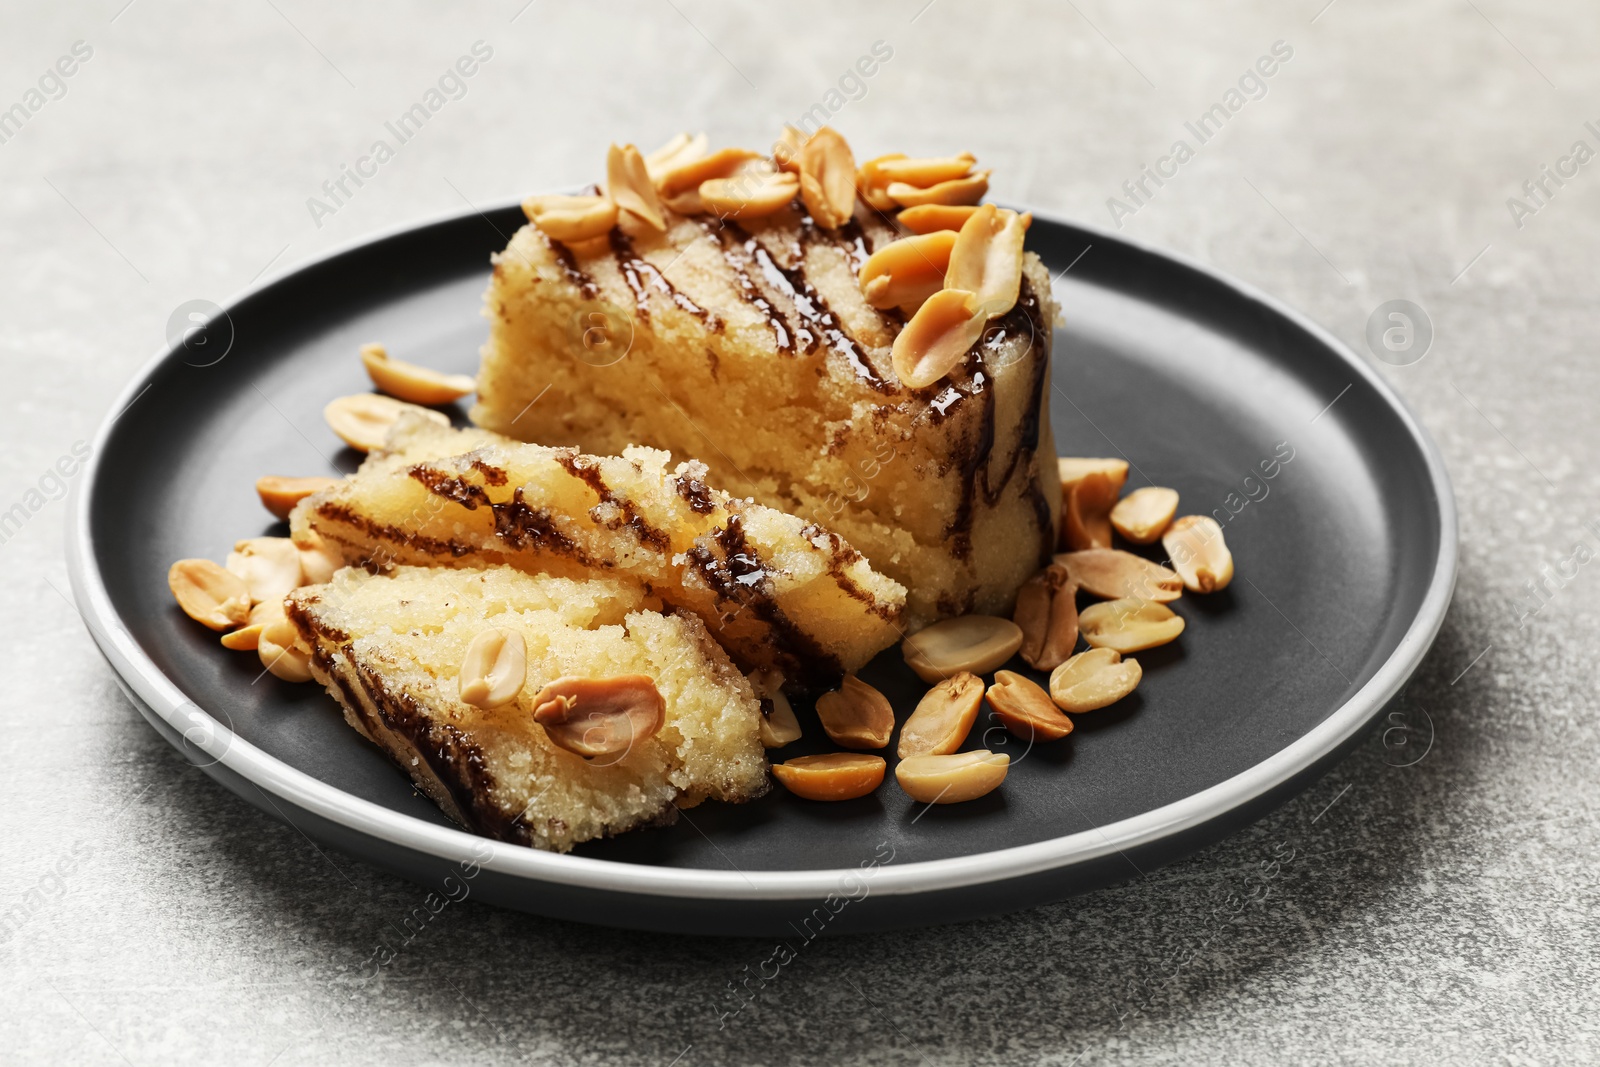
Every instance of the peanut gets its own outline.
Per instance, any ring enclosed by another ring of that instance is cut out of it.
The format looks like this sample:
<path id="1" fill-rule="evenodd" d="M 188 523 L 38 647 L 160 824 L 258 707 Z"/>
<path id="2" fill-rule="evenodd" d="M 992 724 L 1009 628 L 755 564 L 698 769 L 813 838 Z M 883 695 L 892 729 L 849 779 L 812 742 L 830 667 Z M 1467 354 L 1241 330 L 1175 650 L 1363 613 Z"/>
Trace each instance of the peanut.
<path id="1" fill-rule="evenodd" d="M 618 214 L 617 203 L 608 197 L 589 195 L 574 196 L 564 195 L 533 196 L 523 202 L 523 211 L 531 222 L 553 240 L 571 244 L 603 236 L 616 225 Z"/>
<path id="2" fill-rule="evenodd" d="M 869 794 L 881 784 L 886 770 L 886 762 L 882 757 L 857 753 L 828 753 L 794 758 L 771 767 L 775 777 L 790 792 L 805 799 L 820 801 L 839 801 L 853 799 Z"/>
<path id="3" fill-rule="evenodd" d="M 209 559 L 184 559 L 176 562 L 169 568 L 168 581 L 170 589 L 180 607 L 189 617 L 215 631 L 226 631 L 247 621 L 251 606 L 249 589 L 241 578 Z"/>
<path id="4" fill-rule="evenodd" d="M 922 388 L 937 382 L 962 363 L 968 352 L 981 337 L 986 320 L 984 314 L 975 307 L 974 294 L 968 291 L 944 288 L 928 297 L 894 339 L 891 353 L 893 367 L 901 382 L 911 389 Z"/>
<path id="5" fill-rule="evenodd" d="M 238 541 L 227 558 L 226 569 L 241 579 L 247 587 L 252 603 L 280 600 L 302 583 L 302 567 L 298 550 L 290 538 L 274 537 L 260 537 Z"/>
<path id="6" fill-rule="evenodd" d="M 1023 740 L 1055 741 L 1073 730 L 1073 722 L 1058 709 L 1046 691 L 1030 680 L 1014 672 L 1002 670 L 995 673 L 995 681 L 985 693 L 988 703 L 1007 730 Z"/>
<path id="7" fill-rule="evenodd" d="M 923 681 L 935 683 L 963 671 L 981 675 L 993 670 L 1008 661 L 1019 649 L 1023 640 L 1022 630 L 1010 620 L 993 616 L 967 615 L 937 622 L 904 639 L 901 648 L 904 660 Z"/>
<path id="8" fill-rule="evenodd" d="M 816 711 L 825 731 L 834 742 L 848 749 L 878 749 L 887 746 L 895 724 L 892 707 L 882 693 L 852 674 L 846 674 L 839 689 L 822 695 L 816 702 Z"/>
<path id="9" fill-rule="evenodd" d="M 1074 656 L 1055 668 L 1049 679 L 1049 692 L 1052 700 L 1063 710 L 1074 713 L 1083 713 L 1108 706 L 1133 692 L 1142 677 L 1142 669 L 1136 660 L 1123 660 L 1118 652 L 1111 648 L 1094 648 Z"/>
<path id="10" fill-rule="evenodd" d="M 974 292 L 976 305 L 988 318 L 1003 314 L 1014 306 L 1018 298 L 1022 275 L 1024 242 L 1027 226 L 1018 213 L 986 204 L 978 208 L 963 225 L 954 244 L 945 276 L 945 287 Z"/>
<path id="11" fill-rule="evenodd" d="M 516 700 L 526 681 L 527 659 L 526 643 L 520 631 L 492 628 L 478 633 L 468 645 L 458 676 L 458 695 L 463 702 L 485 709 L 499 708 Z"/>
<path id="12" fill-rule="evenodd" d="M 949 231 L 938 231 L 926 235 L 907 237 L 888 243 L 873 253 L 862 266 L 859 278 L 863 292 L 871 306 L 881 309 L 900 307 L 914 312 L 929 297 L 944 288 L 945 274 L 957 236 Z"/>
<path id="13" fill-rule="evenodd" d="M 471 375 L 445 374 L 412 363 L 390 359 L 383 345 L 377 344 L 362 345 L 360 353 L 363 364 L 375 387 L 387 395 L 406 402 L 422 405 L 438 405 L 450 403 L 475 391 L 477 385 Z"/>
<path id="14" fill-rule="evenodd" d="M 439 425 L 449 426 L 449 419 L 443 413 L 378 394 L 365 393 L 336 398 L 324 407 L 324 418 L 331 430 L 351 447 L 359 451 L 366 452 L 381 448 L 390 429 L 402 413 L 408 411 L 416 412 Z"/>
<path id="15" fill-rule="evenodd" d="M 659 182 L 661 176 L 672 170 L 686 165 L 704 157 L 708 150 L 708 138 L 704 132 L 692 137 L 685 132 L 677 135 L 644 158 L 645 168 L 652 181 Z"/>
<path id="16" fill-rule="evenodd" d="M 903 208 L 930 204 L 945 205 L 963 205 L 976 203 L 987 193 L 990 171 L 986 170 L 963 177 L 953 179 L 922 188 L 904 182 L 890 181 L 883 191 L 888 199 L 896 205 Z"/>
<path id="17" fill-rule="evenodd" d="M 298 631 L 283 613 L 280 605 L 277 614 L 265 623 L 258 636 L 257 651 L 264 668 L 275 676 L 285 681 L 297 683 L 312 680 L 308 654 L 298 646 Z"/>
<path id="18" fill-rule="evenodd" d="M 1064 567 L 1075 584 L 1090 595 L 1105 599 L 1136 598 L 1166 603 L 1179 598 L 1183 590 L 1183 582 L 1177 573 L 1159 564 L 1122 550 L 1102 548 L 1076 551 L 1055 555 L 1055 563 Z"/>
<path id="19" fill-rule="evenodd" d="M 1110 511 L 1111 525 L 1129 542 L 1140 545 L 1154 543 L 1171 524 L 1179 502 L 1179 494 L 1170 488 L 1150 486 L 1136 490 L 1116 503 Z"/>
<path id="20" fill-rule="evenodd" d="M 302 499 L 338 483 L 337 479 L 317 476 L 293 477 L 266 475 L 257 480 L 256 489 L 264 507 L 280 521 L 286 521 L 295 505 Z"/>
<path id="21" fill-rule="evenodd" d="M 900 758 L 934 754 L 942 755 L 957 751 L 968 736 L 980 709 L 985 688 L 981 678 L 967 671 L 959 671 L 933 687 L 920 701 L 901 729 L 897 753 Z"/>
<path id="22" fill-rule="evenodd" d="M 987 795 L 1002 784 L 1007 774 L 1010 761 L 1010 755 L 979 750 L 959 753 L 918 755 L 903 759 L 896 768 L 896 778 L 901 787 L 912 799 L 922 803 L 945 804 L 965 802 Z"/>
<path id="23" fill-rule="evenodd" d="M 1024 634 L 1019 653 L 1026 663 L 1039 670 L 1051 670 L 1072 655 L 1078 636 L 1076 588 L 1066 567 L 1054 562 L 1031 577 L 1018 591 L 1013 620 Z"/>
<path id="24" fill-rule="evenodd" d="M 780 748 L 797 740 L 803 735 L 800 726 L 790 703 L 781 688 L 783 678 L 778 672 L 767 671 L 751 676 L 750 680 L 761 705 L 760 738 L 765 748 Z"/>
<path id="25" fill-rule="evenodd" d="M 1185 627 L 1185 620 L 1162 603 L 1138 598 L 1123 598 L 1091 605 L 1079 614 L 1080 630 L 1086 642 L 1094 648 L 1108 648 L 1126 654 L 1166 644 L 1179 636 Z"/>
<path id="26" fill-rule="evenodd" d="M 601 678 L 566 676 L 546 685 L 533 699 L 533 719 L 543 726 L 553 744 L 584 757 L 627 754 L 633 745 L 653 737 L 664 724 L 665 702 L 652 677 L 645 675 L 630 675 Z"/>
<path id="27" fill-rule="evenodd" d="M 801 145 L 798 162 L 801 196 L 808 212 L 817 223 L 827 229 L 836 229 L 852 218 L 856 201 L 855 186 L 856 168 L 853 155 L 845 139 L 830 127 L 822 127 Z"/>
<path id="28" fill-rule="evenodd" d="M 1162 537 L 1162 543 L 1170 558 L 1174 569 L 1181 577 L 1185 587 L 1194 592 L 1207 593 L 1223 589 L 1230 583 L 1234 572 L 1233 559 L 1224 539 L 1222 527 L 1210 516 L 1190 515 L 1175 520 Z"/>
<path id="29" fill-rule="evenodd" d="M 1109 517 L 1110 510 L 1116 500 L 1117 490 L 1110 477 L 1105 472 L 1091 471 L 1082 476 L 1063 496 L 1062 538 L 1067 548 L 1078 550 L 1110 547 L 1112 543 L 1112 529 Z"/>
<path id="30" fill-rule="evenodd" d="M 761 217 L 772 214 L 789 205 L 800 190 L 800 184 L 794 175 L 784 172 L 753 168 L 740 171 L 729 177 L 706 180 L 698 188 L 698 196 L 705 211 L 736 220 Z"/>
<path id="31" fill-rule="evenodd" d="M 626 212 L 658 232 L 664 232 L 666 228 L 661 202 L 644 160 L 637 147 L 631 144 L 621 147 L 613 143 L 607 151 L 607 194 L 621 212 Z"/>

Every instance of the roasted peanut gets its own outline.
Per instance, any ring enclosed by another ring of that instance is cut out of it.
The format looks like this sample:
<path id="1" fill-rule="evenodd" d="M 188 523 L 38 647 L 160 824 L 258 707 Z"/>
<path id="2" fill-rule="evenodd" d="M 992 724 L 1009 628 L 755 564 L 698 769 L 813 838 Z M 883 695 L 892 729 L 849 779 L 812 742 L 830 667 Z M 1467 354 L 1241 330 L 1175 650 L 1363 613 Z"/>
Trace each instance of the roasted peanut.
<path id="1" fill-rule="evenodd" d="M 958 236 L 948 231 L 939 231 L 930 234 L 903 238 L 886 244 L 873 253 L 862 266 L 859 278 L 863 293 L 871 306 L 881 309 L 900 307 L 915 311 L 926 299 L 944 288 L 945 272 Z"/>
<path id="2" fill-rule="evenodd" d="M 533 699 L 533 720 L 543 725 L 552 744 L 587 758 L 628 753 L 634 745 L 655 736 L 664 724 L 665 702 L 652 677 L 645 675 L 629 675 L 604 678 L 564 677 L 546 685 Z"/>
<path id="3" fill-rule="evenodd" d="M 449 419 L 443 413 L 378 394 L 365 393 L 336 398 L 324 407 L 324 418 L 331 430 L 351 447 L 364 453 L 381 448 L 389 431 L 402 413 L 408 411 L 415 412 L 440 425 L 449 426 Z"/>
<path id="4" fill-rule="evenodd" d="M 953 179 L 922 188 L 904 182 L 890 181 L 884 191 L 888 199 L 900 207 L 906 208 L 930 204 L 945 205 L 963 205 L 976 203 L 987 193 L 990 171 L 986 170 L 963 177 Z"/>
<path id="5" fill-rule="evenodd" d="M 699 184 L 698 195 L 705 211 L 736 220 L 761 217 L 772 214 L 788 206 L 799 192 L 801 184 L 792 173 L 748 168 L 727 178 L 711 179 Z"/>
<path id="6" fill-rule="evenodd" d="M 980 751 L 949 754 L 929 754 L 903 758 L 896 768 L 896 778 L 901 787 L 912 799 L 922 803 L 939 804 L 958 803 L 980 798 L 1003 784 L 1011 761 L 1008 754 Z"/>
<path id="7" fill-rule="evenodd" d="M 298 549 L 288 537 L 259 537 L 238 541 L 227 558 L 226 568 L 246 584 L 252 603 L 280 600 L 302 583 L 302 566 Z"/>
<path id="8" fill-rule="evenodd" d="M 526 681 L 527 659 L 526 644 L 521 632 L 493 627 L 477 634 L 467 647 L 458 676 L 458 695 L 463 702 L 485 709 L 500 707 L 516 700 Z"/>
<path id="9" fill-rule="evenodd" d="M 1183 582 L 1177 573 L 1166 567 L 1123 550 L 1101 548 L 1062 553 L 1055 556 L 1055 563 L 1065 567 L 1073 582 L 1086 593 L 1104 599 L 1138 598 L 1166 603 L 1179 598 L 1183 591 Z"/>
<path id="10" fill-rule="evenodd" d="M 257 480 L 256 489 L 264 507 L 280 521 L 286 521 L 295 505 L 302 499 L 338 483 L 337 479 L 317 476 L 291 477 L 268 475 Z"/>
<path id="11" fill-rule="evenodd" d="M 1086 642 L 1093 647 L 1114 649 L 1122 655 L 1166 644 L 1179 636 L 1185 627 L 1185 620 L 1165 605 L 1154 601 L 1137 598 L 1124 598 L 1095 604 L 1084 609 L 1079 616 L 1080 630 Z"/>
<path id="12" fill-rule="evenodd" d="M 896 217 L 901 225 L 915 234 L 926 234 L 939 231 L 959 231 L 972 214 L 978 210 L 978 205 L 924 205 L 902 210 Z"/>
<path id="13" fill-rule="evenodd" d="M 257 603 L 250 611 L 246 624 L 239 629 L 223 634 L 220 640 L 222 645 L 231 650 L 257 650 L 261 633 L 275 619 L 286 616 L 282 600 Z"/>
<path id="14" fill-rule="evenodd" d="M 1116 500 L 1117 491 L 1111 479 L 1103 472 L 1091 471 L 1078 480 L 1063 497 L 1063 512 L 1061 528 L 1062 540 L 1068 548 L 1078 550 L 1110 547 L 1112 543 L 1112 529 L 1109 516 L 1110 510 Z"/>
<path id="15" fill-rule="evenodd" d="M 776 672 L 766 670 L 750 677 L 751 684 L 760 703 L 761 715 L 759 734 L 764 748 L 780 748 L 801 738 L 802 731 L 791 705 L 781 688 L 783 678 Z"/>
<path id="16" fill-rule="evenodd" d="M 933 754 L 948 754 L 958 750 L 970 732 L 981 706 L 985 688 L 982 679 L 967 671 L 958 671 L 933 687 L 920 701 L 901 729 L 897 752 L 900 758 Z"/>
<path id="17" fill-rule="evenodd" d="M 247 621 L 251 606 L 250 592 L 243 579 L 209 559 L 184 559 L 176 562 L 169 568 L 168 583 L 171 591 L 180 607 L 189 617 L 215 631 L 224 631 Z"/>
<path id="18" fill-rule="evenodd" d="M 747 162 L 759 159 L 758 154 L 750 150 L 734 148 L 723 148 L 715 152 L 678 163 L 661 173 L 656 182 L 659 194 L 663 200 L 669 200 L 677 195 L 697 189 L 706 181 L 727 178 L 732 175 Z"/>
<path id="19" fill-rule="evenodd" d="M 523 202 L 523 211 L 531 222 L 552 239 L 565 243 L 575 243 L 603 236 L 616 225 L 618 214 L 617 204 L 608 197 L 589 195 L 574 196 L 564 195 L 533 196 Z"/>
<path id="20" fill-rule="evenodd" d="M 822 127 L 807 139 L 800 148 L 799 163 L 800 193 L 807 210 L 817 223 L 827 229 L 835 229 L 853 217 L 856 197 L 855 190 L 856 168 L 853 155 L 845 139 L 830 127 Z"/>
<path id="21" fill-rule="evenodd" d="M 995 673 L 995 681 L 985 693 L 988 703 L 1007 730 L 1023 740 L 1051 741 L 1065 736 L 1073 730 L 1073 723 L 1055 705 L 1046 691 L 1030 680 L 1014 672 L 1002 670 Z"/>
<path id="22" fill-rule="evenodd" d="M 294 535 L 292 539 L 298 552 L 301 566 L 301 584 L 323 584 L 331 580 L 335 571 L 345 565 L 342 555 L 319 536 L 314 530 L 306 529 Z"/>
<path id="23" fill-rule="evenodd" d="M 256 650 L 264 668 L 275 676 L 285 681 L 297 683 L 312 680 L 309 655 L 298 647 L 298 631 L 282 612 L 280 605 L 279 611 L 263 627 L 259 633 Z"/>
<path id="24" fill-rule="evenodd" d="M 1174 570 L 1181 576 L 1184 586 L 1193 592 L 1208 593 L 1224 589 L 1232 580 L 1234 568 L 1231 553 L 1227 547 L 1221 526 L 1210 516 L 1190 515 L 1175 520 L 1162 537 L 1162 543 L 1171 560 Z"/>
<path id="25" fill-rule="evenodd" d="M 1140 545 L 1154 543 L 1171 524 L 1179 502 L 1179 494 L 1170 488 L 1150 486 L 1136 490 L 1116 503 L 1110 511 L 1111 525 L 1129 542 Z"/>
<path id="26" fill-rule="evenodd" d="M 362 362 L 376 388 L 383 393 L 400 400 L 419 405 L 438 405 L 450 403 L 473 392 L 476 387 L 475 380 L 467 375 L 442 373 L 412 363 L 390 359 L 382 344 L 366 344 L 360 350 Z"/>
<path id="27" fill-rule="evenodd" d="M 895 724 L 892 707 L 882 693 L 852 674 L 846 674 L 839 689 L 822 695 L 816 702 L 816 710 L 824 730 L 835 743 L 849 749 L 878 749 L 887 746 Z"/>
<path id="28" fill-rule="evenodd" d="M 1126 483 L 1129 467 L 1125 459 L 1106 458 L 1058 457 L 1058 469 L 1063 499 L 1074 485 L 1089 473 L 1096 472 L 1104 474 L 1110 482 L 1115 493 L 1119 494 Z"/>
<path id="29" fill-rule="evenodd" d="M 1023 642 L 1023 632 L 1013 621 L 994 616 L 968 615 L 943 620 L 933 624 L 904 639 L 901 648 L 904 660 L 923 681 L 935 683 L 963 671 L 982 675 L 1002 665 L 1017 652 Z"/>
<path id="30" fill-rule="evenodd" d="M 1123 660 L 1118 652 L 1111 648 L 1092 648 L 1069 659 L 1057 667 L 1050 676 L 1049 691 L 1052 700 L 1063 710 L 1074 713 L 1082 713 L 1105 707 L 1132 693 L 1142 677 L 1142 669 L 1136 660 Z"/>
<path id="31" fill-rule="evenodd" d="M 658 182 L 665 173 L 693 162 L 704 157 L 708 150 L 708 138 L 704 132 L 692 137 L 687 132 L 679 134 L 644 158 L 646 170 L 653 181 Z"/>
<path id="32" fill-rule="evenodd" d="M 962 363 L 970 349 L 981 339 L 986 319 L 982 311 L 976 308 L 973 294 L 967 291 L 945 288 L 929 296 L 894 339 L 891 354 L 893 367 L 901 382 L 910 388 L 922 388 L 937 382 Z"/>
<path id="33" fill-rule="evenodd" d="M 1019 213 L 987 204 L 979 207 L 963 225 L 954 244 L 945 276 L 945 287 L 973 292 L 977 308 L 990 318 L 1003 314 L 1016 305 L 1022 276 L 1024 239 L 1027 227 Z"/>
<path id="34" fill-rule="evenodd" d="M 863 200 L 878 211 L 893 211 L 898 205 L 888 197 L 886 190 L 890 180 L 882 170 L 883 165 L 891 161 L 907 159 L 903 153 L 895 153 L 873 158 L 861 166 L 857 176 L 857 187 Z"/>
<path id="35" fill-rule="evenodd" d="M 1018 591 L 1013 620 L 1024 634 L 1019 653 L 1026 663 L 1039 670 L 1051 670 L 1070 656 L 1076 644 L 1078 632 L 1075 586 L 1066 567 L 1053 563 L 1031 577 Z"/>
<path id="36" fill-rule="evenodd" d="M 858 753 L 828 753 L 794 758 L 772 766 L 773 774 L 787 790 L 805 799 L 820 801 L 839 801 L 853 799 L 869 794 L 881 784 L 886 771 L 886 762 L 882 757 Z"/>
<path id="37" fill-rule="evenodd" d="M 626 212 L 658 232 L 666 230 L 661 202 L 643 157 L 635 145 L 618 146 L 612 143 L 607 154 L 607 194 L 621 212 Z"/>

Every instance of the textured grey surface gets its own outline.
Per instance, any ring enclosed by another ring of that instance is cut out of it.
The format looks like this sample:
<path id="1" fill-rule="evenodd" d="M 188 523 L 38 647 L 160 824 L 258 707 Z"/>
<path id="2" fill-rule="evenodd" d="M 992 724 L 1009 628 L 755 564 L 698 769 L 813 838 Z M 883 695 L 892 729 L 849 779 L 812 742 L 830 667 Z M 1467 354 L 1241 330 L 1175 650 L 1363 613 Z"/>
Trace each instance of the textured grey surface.
<path id="1" fill-rule="evenodd" d="M 289 0 L 222 6 L 104 0 L 8 11 L 0 41 L 0 107 L 9 107 L 78 39 L 94 54 L 0 151 L 0 339 L 9 402 L 0 459 L 0 506 L 40 504 L 1 548 L 5 707 L 0 835 L 0 1061 L 367 1063 L 478 1061 L 675 1063 L 1574 1062 L 1597 1056 L 1596 711 L 1599 565 L 1584 565 L 1527 615 L 1524 586 L 1584 542 L 1597 553 L 1600 370 L 1595 356 L 1599 162 L 1584 165 L 1518 225 L 1506 201 L 1593 132 L 1600 8 L 1586 1 L 1428 0 L 1400 5 L 1351 0 L 1195 5 L 1099 0 L 986 8 L 954 1 L 742 7 L 662 0 L 601 10 L 537 0 L 443 7 Z M 1377 737 L 1250 832 L 1121 887 L 1022 914 L 925 932 L 815 943 L 734 1017 L 729 989 L 771 953 L 764 943 L 665 938 L 556 924 L 465 902 L 442 911 L 376 979 L 368 962 L 423 895 L 268 820 L 182 762 L 124 701 L 65 597 L 61 503 L 27 492 L 105 416 L 113 395 L 161 342 L 169 312 L 188 298 L 218 299 L 324 249 L 404 221 L 592 178 L 611 138 L 651 144 L 686 126 L 755 145 L 812 106 L 879 39 L 894 55 L 832 119 L 863 150 L 971 151 L 996 168 L 995 193 L 1107 226 L 1107 202 L 1281 39 L 1294 56 L 1123 226 L 1126 233 L 1212 262 L 1299 307 L 1363 353 L 1368 314 L 1390 298 L 1419 302 L 1437 333 L 1423 360 L 1382 370 L 1428 424 L 1448 459 L 1462 508 L 1462 569 L 1454 607 L 1403 708 L 1432 744 L 1421 761 Z M 315 226 L 305 203 L 480 38 L 494 57 L 351 201 Z"/>

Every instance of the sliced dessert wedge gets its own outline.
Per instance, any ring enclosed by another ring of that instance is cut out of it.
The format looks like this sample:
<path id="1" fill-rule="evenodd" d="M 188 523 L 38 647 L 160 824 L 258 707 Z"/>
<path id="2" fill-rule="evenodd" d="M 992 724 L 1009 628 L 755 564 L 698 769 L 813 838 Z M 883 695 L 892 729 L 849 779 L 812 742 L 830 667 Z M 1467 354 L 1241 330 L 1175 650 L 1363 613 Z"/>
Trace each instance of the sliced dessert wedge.
<path id="1" fill-rule="evenodd" d="M 314 534 L 350 562 L 381 570 L 395 564 L 466 565 L 511 564 L 524 570 L 574 578 L 603 575 L 633 582 L 674 609 L 696 613 L 744 670 L 777 670 L 793 691 L 823 690 L 902 636 L 903 587 L 877 572 L 841 537 L 811 522 L 712 489 L 702 463 L 672 464 L 667 452 L 626 447 L 621 456 L 591 456 L 571 449 L 522 444 L 483 430 L 454 430 L 406 415 L 394 426 L 384 451 L 372 453 L 356 474 L 302 501 L 291 515 L 291 533 L 304 541 Z"/>
<path id="2" fill-rule="evenodd" d="M 906 313 L 869 306 L 857 275 L 871 253 L 905 236 L 887 216 L 857 201 L 854 218 L 831 230 L 817 223 L 798 200 L 758 219 L 663 211 L 665 230 L 620 225 L 603 236 L 566 245 L 531 223 L 515 233 L 495 264 L 484 310 L 492 325 L 480 368 L 474 422 L 511 436 L 608 455 L 636 442 L 703 459 L 717 485 L 835 530 L 882 572 L 909 588 L 907 626 L 913 630 L 938 617 L 974 613 L 1009 615 L 1017 587 L 1051 557 L 1060 495 L 1048 411 L 1052 328 L 1057 315 L 1048 272 L 1035 254 L 1026 253 L 1019 297 L 1009 310 L 991 319 L 949 376 L 921 388 L 908 388 L 895 375 L 890 352 Z"/>
<path id="3" fill-rule="evenodd" d="M 329 583 L 296 590 L 286 601 L 287 614 L 311 652 L 311 674 L 341 703 L 348 723 L 379 746 L 454 820 L 475 833 L 559 852 L 585 840 L 674 821 L 678 809 L 708 799 L 743 801 L 762 795 L 770 785 L 759 733 L 761 712 L 750 684 L 692 615 L 663 615 L 637 584 L 611 580 L 576 580 L 527 574 L 507 566 L 484 569 L 400 567 L 383 576 L 345 567 Z M 648 677 L 662 699 L 665 716 L 652 736 L 630 738 L 626 748 L 589 758 L 561 746 L 534 716 L 540 689 L 559 678 L 614 679 Z M 489 629 L 522 642 L 525 678 L 510 701 L 487 709 L 461 700 L 461 674 L 472 642 Z"/>

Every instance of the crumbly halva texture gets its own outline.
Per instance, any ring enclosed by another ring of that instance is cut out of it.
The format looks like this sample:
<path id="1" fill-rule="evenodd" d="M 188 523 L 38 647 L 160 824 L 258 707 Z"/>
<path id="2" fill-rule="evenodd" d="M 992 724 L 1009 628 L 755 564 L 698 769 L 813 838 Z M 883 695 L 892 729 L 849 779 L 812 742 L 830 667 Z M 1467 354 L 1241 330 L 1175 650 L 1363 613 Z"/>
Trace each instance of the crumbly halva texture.
<path id="1" fill-rule="evenodd" d="M 905 589 L 877 572 L 844 539 L 818 525 L 709 487 L 703 463 L 673 464 L 667 452 L 625 446 L 620 456 L 590 456 L 571 448 L 523 444 L 484 430 L 455 430 L 405 415 L 395 424 L 384 449 L 369 456 L 356 474 L 302 501 L 291 515 L 291 534 L 314 533 L 351 563 L 379 570 L 398 564 L 461 566 L 509 564 L 527 571 L 572 578 L 604 576 L 633 582 L 672 608 L 697 615 L 743 670 L 777 670 L 792 690 L 823 690 L 901 637 Z"/>
<path id="2" fill-rule="evenodd" d="M 868 306 L 857 276 L 870 253 L 902 235 L 884 215 L 858 202 L 855 217 L 834 230 L 819 226 L 796 203 L 764 217 L 740 221 L 664 210 L 666 230 L 618 227 L 594 239 L 563 245 L 530 223 L 499 253 L 485 302 L 492 333 L 483 351 L 473 421 L 510 436 L 607 455 L 636 442 L 703 459 L 716 483 L 832 529 L 909 591 L 906 625 L 913 630 L 939 617 L 973 613 L 1009 614 L 1017 587 L 1048 559 L 1055 545 L 1060 490 L 1048 413 L 1052 328 L 1058 314 L 1048 273 L 1036 255 L 1026 252 L 1019 299 L 1011 309 L 991 320 L 960 366 L 931 387 L 909 389 L 896 378 L 890 352 L 905 316 Z"/>
<path id="3" fill-rule="evenodd" d="M 706 800 L 745 801 L 764 794 L 770 785 L 759 735 L 760 709 L 750 684 L 692 614 L 667 615 L 636 583 L 541 576 L 502 566 L 484 569 L 399 567 L 383 576 L 345 567 L 327 584 L 302 588 L 287 598 L 287 613 L 311 652 L 311 673 L 343 707 L 348 724 L 381 747 L 456 823 L 496 839 L 558 851 L 590 839 L 675 821 L 678 809 Z M 545 684 L 561 676 L 605 677 L 650 675 L 665 700 L 665 723 L 655 735 L 632 744 L 623 754 L 588 760 L 553 743 L 533 718 L 532 700 Z M 461 701 L 458 676 L 468 645 L 490 627 L 517 632 L 527 645 L 527 677 L 515 701 L 488 710 Z"/>

